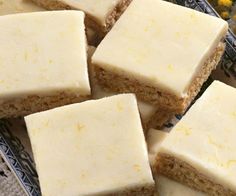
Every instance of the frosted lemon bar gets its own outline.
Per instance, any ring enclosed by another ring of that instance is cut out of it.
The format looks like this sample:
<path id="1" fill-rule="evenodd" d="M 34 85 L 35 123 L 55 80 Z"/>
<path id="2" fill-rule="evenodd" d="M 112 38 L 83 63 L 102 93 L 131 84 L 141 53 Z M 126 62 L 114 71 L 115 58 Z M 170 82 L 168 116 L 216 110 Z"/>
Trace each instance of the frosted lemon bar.
<path id="1" fill-rule="evenodd" d="M 156 171 L 198 190 L 203 191 L 211 195 L 224 195 L 231 196 L 236 195 L 236 145 L 235 141 L 236 135 L 236 89 L 215 80 L 202 96 L 190 109 L 187 113 L 171 132 L 162 144 L 156 161 Z"/>
<path id="2" fill-rule="evenodd" d="M 42 6 L 48 9 L 77 9 L 85 12 L 86 14 L 86 26 L 91 28 L 95 30 L 100 36 L 103 36 L 109 31 L 116 21 L 124 11 L 132 0 L 31 0 Z"/>
<path id="3" fill-rule="evenodd" d="M 8 15 L 0 17 L 0 106 L 0 117 L 14 117 L 48 109 L 58 106 L 81 101 L 86 99 L 90 94 L 90 89 L 87 68 L 86 41 L 84 29 L 84 14 L 79 11 L 55 11 L 53 12 L 42 12 L 22 14 Z"/>
<path id="4" fill-rule="evenodd" d="M 131 92 L 136 93 L 138 97 L 142 99 L 180 113 L 184 111 L 199 91 L 203 83 L 208 77 L 211 72 L 216 66 L 224 52 L 225 44 L 221 41 L 227 33 L 228 25 L 224 20 L 201 13 L 197 11 L 173 4 L 168 2 L 157 0 L 134 0 L 130 5 L 126 11 L 98 47 L 92 59 L 95 68 L 96 76 L 102 85 L 113 90 L 121 92 Z"/>
<path id="5" fill-rule="evenodd" d="M 29 0 L 0 0 L 0 15 L 12 14 L 16 13 L 27 12 L 32 12 L 41 11 L 45 10 L 43 8 L 36 5 Z"/>
<path id="6" fill-rule="evenodd" d="M 158 196 L 204 196 L 205 194 L 201 192 L 192 189 L 166 177 L 162 175 L 154 174 L 154 176 L 156 184 L 156 191 Z M 160 149 L 162 142 L 168 137 L 168 133 L 163 131 L 160 131 L 155 129 L 151 129 L 148 131 L 147 138 L 148 150 L 150 163 L 154 166 L 155 164 L 155 160 L 156 156 Z"/>
<path id="7" fill-rule="evenodd" d="M 148 160 L 148 155 L 144 136 L 142 128 L 135 96 L 131 94 L 124 94 L 98 100 L 93 100 L 66 106 L 28 116 L 25 119 L 32 146 L 42 192 L 42 195 L 58 195 L 62 196 L 75 195 L 113 195 L 126 196 L 130 195 L 139 196 L 149 196 L 153 195 L 154 189 L 154 183 Z"/>

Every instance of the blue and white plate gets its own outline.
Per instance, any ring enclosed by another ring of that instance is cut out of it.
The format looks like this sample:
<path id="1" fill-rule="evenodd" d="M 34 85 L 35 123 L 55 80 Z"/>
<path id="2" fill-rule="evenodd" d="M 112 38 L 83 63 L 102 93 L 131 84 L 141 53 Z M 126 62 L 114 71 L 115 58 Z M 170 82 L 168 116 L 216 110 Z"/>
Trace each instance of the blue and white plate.
<path id="1" fill-rule="evenodd" d="M 11 133 L 17 133 L 16 128 L 17 130 L 21 125 L 20 129 L 25 129 L 24 125 L 20 124 L 15 124 L 14 121 L 4 120 L 0 120 L 0 155 L 2 155 L 4 159 L 7 163 L 10 169 L 14 173 L 23 189 L 27 195 L 32 196 L 41 196 L 37 175 L 32 158 L 25 149 L 25 146 L 22 145 L 23 141 L 21 141 Z M 236 38 L 230 29 L 226 38 L 226 45 L 227 43 L 226 51 L 222 60 L 216 71 L 212 74 L 211 79 L 217 79 L 222 81 L 228 84 L 236 87 Z M 220 16 L 216 12 L 210 5 L 207 1 L 203 0 L 175 0 L 175 3 L 184 6 L 218 17 Z M 176 118 L 171 122 L 165 125 L 167 130 L 171 128 L 181 117 L 176 115 Z"/>
<path id="2" fill-rule="evenodd" d="M 20 140 L 12 134 L 16 130 L 13 130 L 15 126 L 14 121 L 4 120 L 0 120 L 0 154 L 3 158 L 12 172 L 17 176 L 17 179 L 22 187 L 26 194 L 26 195 L 33 196 L 41 196 L 40 191 L 37 174 L 34 165 L 33 161 L 29 155 L 26 151 Z M 24 129 L 24 126 L 20 128 Z"/>

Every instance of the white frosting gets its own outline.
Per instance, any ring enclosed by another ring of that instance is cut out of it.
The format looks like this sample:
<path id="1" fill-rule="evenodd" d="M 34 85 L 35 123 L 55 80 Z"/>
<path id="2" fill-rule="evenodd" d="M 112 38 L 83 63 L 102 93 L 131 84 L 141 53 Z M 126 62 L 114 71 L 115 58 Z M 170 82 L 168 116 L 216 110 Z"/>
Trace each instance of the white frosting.
<path id="1" fill-rule="evenodd" d="M 156 176 L 156 178 L 155 178 L 158 195 L 159 196 L 206 196 L 206 194 L 194 190 L 189 188 L 188 187 L 181 184 L 175 181 L 169 179 L 163 176 Z"/>
<path id="2" fill-rule="evenodd" d="M 236 136 L 236 89 L 215 80 L 202 96 L 190 109 L 182 119 L 173 129 L 166 140 L 162 143 L 161 152 L 170 154 L 188 163 L 217 184 L 220 184 L 236 192 L 236 144 L 235 140 Z"/>
<path id="3" fill-rule="evenodd" d="M 104 26 L 106 25 L 106 20 L 108 15 L 113 11 L 116 6 L 121 0 L 59 0 L 62 2 L 76 9 L 82 10 L 83 11 L 87 14 L 91 16 L 99 23 Z"/>
<path id="4" fill-rule="evenodd" d="M 178 96 L 184 96 L 193 78 L 199 69 L 210 56 L 222 38 L 226 33 L 229 25 L 224 20 L 204 14 L 200 12 L 167 2 L 158 0 L 134 0 L 127 9 L 98 47 L 93 57 L 93 63 L 101 66 L 105 69 L 114 72 L 136 79 L 144 83 L 175 94 Z"/>
<path id="5" fill-rule="evenodd" d="M 136 101 L 135 96 L 131 94 L 124 94 L 98 100 L 93 100 L 66 106 L 28 116 L 25 119 L 32 146 L 40 182 L 42 193 L 44 195 L 58 195 L 62 196 L 75 195 L 96 195 L 110 193 L 140 186 L 153 185 L 154 183 L 148 160 L 147 150 Z"/>
<path id="6" fill-rule="evenodd" d="M 148 123 L 149 119 L 150 121 L 153 115 L 154 115 L 158 108 L 154 105 L 141 101 L 138 100 L 138 105 L 141 117 L 144 123 Z M 95 84 L 92 83 L 92 94 L 93 98 L 97 99 L 105 97 L 108 97 L 116 94 L 118 94 L 114 92 L 110 92 L 106 91 L 97 84 L 93 83 Z"/>
<path id="7" fill-rule="evenodd" d="M 168 135 L 168 133 L 166 132 L 154 129 L 150 129 L 148 132 L 147 136 L 147 140 L 148 150 L 150 164 L 153 165 L 155 161 L 156 156 L 159 151 L 161 144 Z"/>
<path id="8" fill-rule="evenodd" d="M 26 12 L 30 12 L 43 11 L 44 9 L 38 6 L 29 0 L 0 0 L 0 15 L 12 14 L 17 13 Z"/>
<path id="9" fill-rule="evenodd" d="M 72 92 L 78 95 L 90 95 L 90 89 L 87 68 L 86 41 L 84 29 L 84 14 L 79 11 L 54 11 L 50 12 L 43 12 L 8 15 L 0 17 L 0 92 L 0 99 L 2 100 L 21 96 L 49 94 L 50 95 L 60 91 Z"/>

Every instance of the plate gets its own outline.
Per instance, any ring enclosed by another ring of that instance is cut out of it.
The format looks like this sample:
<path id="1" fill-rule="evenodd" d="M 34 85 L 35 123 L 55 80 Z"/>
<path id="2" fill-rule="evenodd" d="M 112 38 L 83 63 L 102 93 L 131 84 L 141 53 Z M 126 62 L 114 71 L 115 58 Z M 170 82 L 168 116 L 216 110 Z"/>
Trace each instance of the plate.
<path id="1" fill-rule="evenodd" d="M 19 183 L 19 186 L 22 187 L 26 195 L 31 196 L 41 196 L 40 189 L 38 179 L 30 148 L 29 141 L 27 137 L 26 130 L 23 119 L 15 119 L 13 120 L 0 120 L 0 154 L 9 168 L 9 170 L 16 178 Z M 226 37 L 226 51 L 216 71 L 214 71 L 210 78 L 203 88 L 203 91 L 212 81 L 216 79 L 226 83 L 232 86 L 236 87 L 236 37 L 230 29 Z M 219 17 L 217 13 L 206 0 L 175 0 L 174 3 L 200 11 L 214 16 Z M 165 125 L 165 130 L 170 130 L 178 121 L 182 117 L 177 115 L 171 122 Z M 1 170 L 0 166 L 0 176 L 7 177 Z M 1 160 L 0 165 L 1 167 Z"/>
<path id="2" fill-rule="evenodd" d="M 24 147 L 21 142 L 17 137 L 12 134 L 20 131 L 22 132 L 26 130 L 22 124 L 23 120 L 17 119 L 14 120 L 0 120 L 0 154 L 4 160 L 5 163 L 8 167 L 11 172 L 9 172 L 9 176 L 2 172 L 2 176 L 6 178 L 11 178 L 10 174 L 11 175 L 15 175 L 17 178 L 19 184 L 23 189 L 26 195 L 33 196 L 40 196 L 40 190 L 39 186 L 38 177 L 35 168 L 34 163 L 31 157 Z M 16 190 L 19 187 L 16 185 Z M 19 130 L 16 130 L 16 126 L 17 128 Z"/>

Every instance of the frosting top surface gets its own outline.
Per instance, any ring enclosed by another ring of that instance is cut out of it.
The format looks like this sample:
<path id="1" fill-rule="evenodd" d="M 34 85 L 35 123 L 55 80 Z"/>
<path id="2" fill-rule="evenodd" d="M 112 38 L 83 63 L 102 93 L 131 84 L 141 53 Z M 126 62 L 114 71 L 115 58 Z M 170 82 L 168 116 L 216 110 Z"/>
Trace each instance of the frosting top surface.
<path id="1" fill-rule="evenodd" d="M 145 140 L 138 111 L 136 99 L 134 95 L 130 94 L 124 94 L 96 100 L 87 101 L 82 103 L 65 106 L 44 112 L 31 115 L 25 118 L 29 135 L 30 137 L 42 191 L 43 195 L 92 195 L 110 193 L 127 190 L 129 188 L 154 184 L 151 171 L 149 164 Z"/>
<path id="2" fill-rule="evenodd" d="M 0 99 L 24 95 L 39 95 L 45 93 L 49 94 L 64 90 L 68 92 L 75 92 L 81 95 L 86 95 L 90 94 L 90 90 L 87 67 L 86 41 L 84 27 L 84 14 L 79 11 L 53 11 L 49 12 L 41 12 L 18 14 L 2 16 L 0 18 Z"/>
<path id="3" fill-rule="evenodd" d="M 134 0 L 117 22 L 98 47 L 93 57 L 93 63 L 97 64 L 118 74 L 133 78 L 147 84 L 169 92 L 180 97 L 185 96 L 194 76 L 198 73 L 199 69 L 212 54 L 222 38 L 226 33 L 229 25 L 224 20 L 204 14 L 200 12 L 160 0 Z"/>

